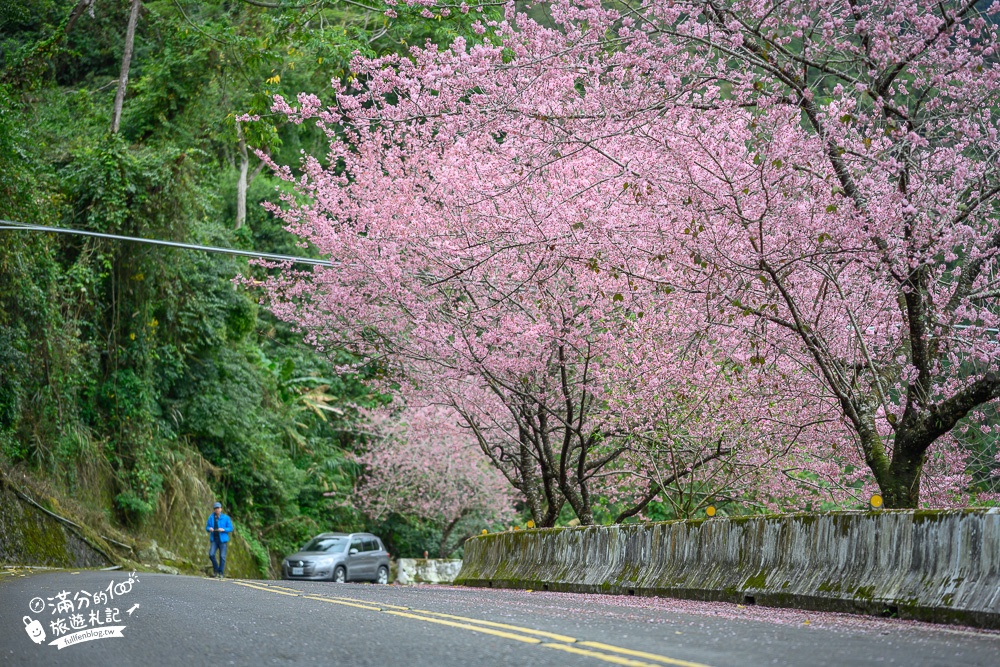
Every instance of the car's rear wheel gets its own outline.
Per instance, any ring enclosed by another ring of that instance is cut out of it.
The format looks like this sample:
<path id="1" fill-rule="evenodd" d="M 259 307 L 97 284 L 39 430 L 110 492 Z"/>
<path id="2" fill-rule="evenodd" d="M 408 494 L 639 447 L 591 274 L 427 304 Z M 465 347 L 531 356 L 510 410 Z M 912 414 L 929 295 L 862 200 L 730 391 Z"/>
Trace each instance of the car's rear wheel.
<path id="1" fill-rule="evenodd" d="M 384 585 L 388 583 L 389 571 L 386 566 L 379 566 L 375 583 Z"/>
<path id="2" fill-rule="evenodd" d="M 334 571 L 332 578 L 332 581 L 338 583 L 345 583 L 346 579 L 346 569 L 342 566 L 337 566 Z"/>

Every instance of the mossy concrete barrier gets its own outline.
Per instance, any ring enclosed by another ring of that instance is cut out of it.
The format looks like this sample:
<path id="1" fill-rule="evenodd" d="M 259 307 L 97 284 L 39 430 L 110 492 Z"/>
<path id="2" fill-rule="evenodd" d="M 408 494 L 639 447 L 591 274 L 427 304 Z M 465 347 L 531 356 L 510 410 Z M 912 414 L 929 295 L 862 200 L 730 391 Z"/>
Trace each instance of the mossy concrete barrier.
<path id="1" fill-rule="evenodd" d="M 57 520 L 19 499 L 12 490 L 0 481 L 0 564 L 15 565 L 34 565 L 54 567 L 104 567 L 113 563 L 73 530 Z"/>
<path id="2" fill-rule="evenodd" d="M 803 514 L 533 530 L 498 533 L 473 538 L 465 544 L 463 567 L 454 583 L 471 586 L 673 597 L 820 610 L 879 614 L 1000 629 L 1000 510 L 960 511 L 894 511 Z"/>

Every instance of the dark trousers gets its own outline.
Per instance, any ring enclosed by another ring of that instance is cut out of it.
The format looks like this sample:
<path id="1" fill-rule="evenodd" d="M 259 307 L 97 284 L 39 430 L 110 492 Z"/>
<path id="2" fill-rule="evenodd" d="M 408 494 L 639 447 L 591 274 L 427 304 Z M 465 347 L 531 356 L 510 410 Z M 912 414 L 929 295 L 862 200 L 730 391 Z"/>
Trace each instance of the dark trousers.
<path id="1" fill-rule="evenodd" d="M 220 543 L 212 539 L 209 553 L 209 557 L 212 563 L 215 573 L 224 575 L 228 542 Z M 219 555 L 218 563 L 215 557 L 217 550 Z"/>

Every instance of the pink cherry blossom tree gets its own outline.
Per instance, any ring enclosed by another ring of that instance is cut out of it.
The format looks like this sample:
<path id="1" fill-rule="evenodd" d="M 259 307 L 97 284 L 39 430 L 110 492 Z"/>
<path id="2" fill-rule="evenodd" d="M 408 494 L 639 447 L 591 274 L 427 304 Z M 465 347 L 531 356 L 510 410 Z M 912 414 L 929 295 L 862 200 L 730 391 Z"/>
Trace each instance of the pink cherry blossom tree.
<path id="1" fill-rule="evenodd" d="M 683 407 L 644 389 L 693 386 L 694 404 L 718 405 L 718 388 L 740 383 L 732 424 L 779 424 L 769 449 L 800 457 L 811 474 L 835 478 L 851 461 L 864 462 L 891 508 L 917 505 L 924 462 L 932 444 L 956 452 L 949 435 L 1000 394 L 996 346 L 997 127 L 996 3 L 980 11 L 973 2 L 718 2 L 650 0 L 605 8 L 594 2 L 552 2 L 550 28 L 507 10 L 506 21 L 478 24 L 484 42 L 414 49 L 411 59 L 357 60 L 358 89 L 335 85 L 336 103 L 327 109 L 312 95 L 301 95 L 296 108 L 279 99 L 275 108 L 298 121 L 313 117 L 332 139 L 326 164 L 307 156 L 296 195 L 273 209 L 296 232 L 343 263 L 336 270 L 279 279 L 271 284 L 272 305 L 278 314 L 302 325 L 318 344 L 333 342 L 384 360 L 424 392 L 432 389 L 464 416 L 486 451 L 545 523 L 565 500 L 589 518 L 585 482 L 624 470 L 647 484 L 635 501 L 657 490 L 649 459 L 625 463 Z M 715 436 L 687 451 L 688 465 L 672 466 L 690 477 Z M 948 454 L 939 477 L 961 483 L 962 456 Z M 681 349 L 702 340 L 709 363 L 686 365 Z M 757 443 L 759 468 L 766 440 L 743 431 L 740 441 Z M 754 394 L 750 377 L 772 384 L 775 393 Z M 634 388 L 625 404 L 612 402 L 622 387 Z M 692 420 L 707 435 L 710 418 Z"/>
<path id="2" fill-rule="evenodd" d="M 728 410 L 735 390 L 727 377 L 732 367 L 707 338 L 698 344 L 670 332 L 666 302 L 655 317 L 637 309 L 644 298 L 662 302 L 660 292 L 597 294 L 609 288 L 627 289 L 628 279 L 564 263 L 552 275 L 544 275 L 546 260 L 512 247 L 495 261 L 472 260 L 476 268 L 454 275 L 457 252 L 479 252 L 493 218 L 452 217 L 432 204 L 431 226 L 383 225 L 373 240 L 373 227 L 342 226 L 336 235 L 321 221 L 310 239 L 332 255 L 346 259 L 335 269 L 306 276 L 287 276 L 272 282 L 272 307 L 282 316 L 305 327 L 315 343 L 348 348 L 364 358 L 380 357 L 392 378 L 403 381 L 403 394 L 414 403 L 446 406 L 461 416 L 488 458 L 519 492 L 537 525 L 553 525 L 567 501 L 582 522 L 593 523 L 595 492 L 623 507 L 622 519 L 641 511 L 653 498 L 684 480 L 699 480 L 698 504 L 724 481 L 738 478 L 733 460 L 744 444 L 732 435 L 760 422 L 759 417 L 712 414 L 711 407 Z M 670 409 L 690 404 L 689 416 L 662 429 L 641 398 L 654 396 L 664 420 L 673 421 Z M 337 185 L 339 197 L 368 197 L 368 184 L 376 175 L 354 170 L 357 185 Z M 643 460 L 656 452 L 668 471 L 648 475 Z M 292 202 L 279 212 L 288 219 L 304 213 Z M 700 367 L 700 377 L 688 377 L 687 365 Z M 384 271 L 394 272 L 392 280 L 384 280 Z M 379 214 L 372 223 L 392 217 Z M 671 389 L 683 382 L 684 392 Z"/>
<path id="3" fill-rule="evenodd" d="M 583 523 L 593 523 L 595 493 L 614 503 L 621 519 L 639 513 L 655 496 L 676 491 L 681 481 L 692 485 L 684 513 L 694 512 L 717 491 L 749 481 L 746 433 L 770 429 L 775 445 L 757 453 L 756 466 L 785 453 L 805 429 L 787 398 L 771 400 L 770 415 L 732 414 L 736 363 L 720 345 L 696 329 L 701 315 L 647 280 L 643 289 L 625 271 L 601 268 L 605 239 L 620 209 L 605 213 L 580 200 L 540 202 L 530 196 L 533 187 L 552 194 L 585 181 L 592 162 L 559 161 L 527 180 L 521 178 L 523 154 L 514 138 L 498 144 L 492 128 L 466 133 L 455 143 L 442 140 L 447 127 L 404 121 L 411 110 L 401 103 L 390 110 L 404 120 L 395 135 L 363 122 L 371 110 L 348 97 L 341 102 L 359 111 L 346 140 L 330 124 L 332 111 L 320 111 L 312 97 L 301 96 L 299 109 L 278 105 L 295 119 L 316 113 L 333 138 L 328 166 L 307 157 L 297 195 L 272 208 L 292 229 L 340 262 L 335 269 L 278 278 L 271 282 L 271 306 L 278 315 L 301 325 L 315 344 L 348 348 L 365 359 L 380 358 L 394 378 L 406 381 L 406 395 L 423 403 L 449 406 L 464 418 L 484 453 L 520 493 L 537 526 L 553 525 L 566 502 Z M 671 413 L 683 410 L 687 416 L 679 421 Z"/>
<path id="4" fill-rule="evenodd" d="M 953 445 L 949 432 L 976 417 L 977 408 L 1000 397 L 997 334 L 998 173 L 997 104 L 1000 99 L 1000 69 L 997 62 L 997 3 L 909 1 L 901 2 L 689 3 L 680 14 L 662 16 L 655 25 L 705 57 L 716 52 L 731 102 L 746 110 L 741 121 L 724 128 L 701 125 L 696 136 L 680 139 L 679 156 L 696 150 L 700 165 L 686 157 L 674 174 L 689 240 L 681 246 L 694 256 L 689 287 L 712 301 L 716 324 L 771 356 L 787 356 L 803 365 L 836 402 L 889 507 L 915 507 L 919 501 L 921 472 L 932 444 Z M 954 474 L 961 470 L 961 456 L 946 456 Z"/>
<path id="5" fill-rule="evenodd" d="M 468 537 L 485 527 L 503 525 L 514 518 L 516 497 L 504 478 L 481 456 L 476 440 L 453 411 L 431 406 L 418 409 L 408 408 L 395 415 L 386 409 L 368 414 L 369 446 L 358 458 L 365 471 L 354 492 L 356 506 L 373 519 L 378 519 L 394 513 L 418 517 L 438 527 L 442 533 L 437 557 L 445 558 Z"/>

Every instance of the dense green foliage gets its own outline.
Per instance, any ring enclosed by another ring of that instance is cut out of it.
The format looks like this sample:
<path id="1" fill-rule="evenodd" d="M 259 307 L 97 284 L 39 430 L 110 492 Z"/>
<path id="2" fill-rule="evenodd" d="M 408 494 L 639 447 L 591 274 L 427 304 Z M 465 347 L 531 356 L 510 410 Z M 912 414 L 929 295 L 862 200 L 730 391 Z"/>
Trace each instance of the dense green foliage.
<path id="1" fill-rule="evenodd" d="M 323 357 L 302 343 L 300 336 L 258 309 L 255 295 L 233 284 L 236 275 L 263 271 L 237 258 L 81 237 L 0 230 L 0 463 L 48 477 L 74 493 L 75 470 L 97 456 L 114 474 L 112 519 L 121 525 L 141 525 L 157 506 L 171 450 L 195 450 L 220 471 L 215 488 L 254 541 L 282 554 L 319 529 L 380 529 L 395 553 L 418 552 L 435 543 L 434 531 L 402 516 L 372 527 L 350 505 L 357 409 L 387 399 L 370 391 L 362 375 L 336 374 L 334 367 L 346 359 Z M 268 115 L 269 94 L 323 89 L 331 77 L 349 78 L 352 52 L 380 53 L 467 29 L 470 16 L 432 22 L 405 16 L 394 22 L 350 4 L 322 1 L 304 7 L 265 8 L 232 1 L 149 0 L 142 5 L 120 133 L 109 133 L 129 6 L 126 0 L 100 0 L 72 22 L 75 0 L 1 0 L 0 5 L 0 219 L 272 252 L 307 253 L 259 205 L 279 184 L 258 166 L 253 147 L 270 152 L 279 163 L 294 164 L 301 149 L 316 153 L 323 137 L 313 128 L 282 124 Z M 235 229 L 240 147 L 235 117 L 248 112 L 265 116 L 245 129 L 251 172 L 246 225 Z"/>

